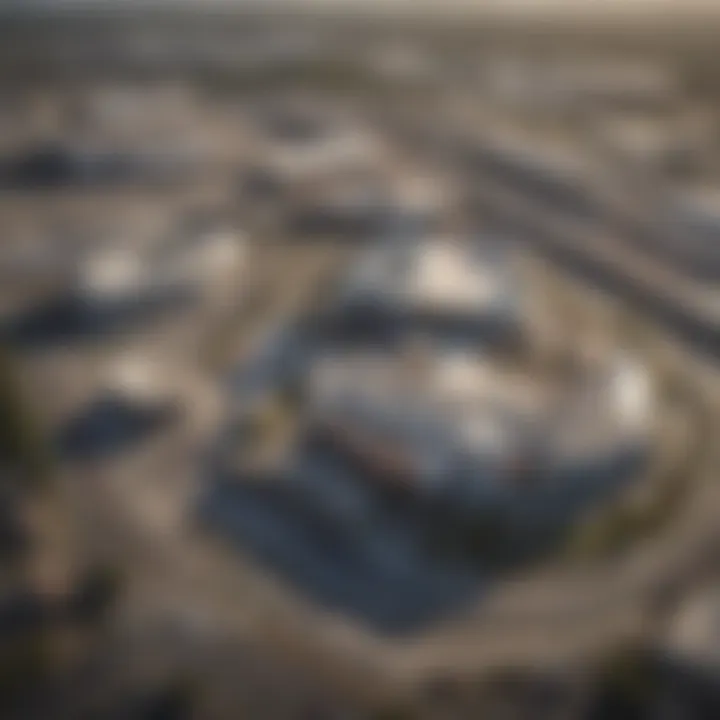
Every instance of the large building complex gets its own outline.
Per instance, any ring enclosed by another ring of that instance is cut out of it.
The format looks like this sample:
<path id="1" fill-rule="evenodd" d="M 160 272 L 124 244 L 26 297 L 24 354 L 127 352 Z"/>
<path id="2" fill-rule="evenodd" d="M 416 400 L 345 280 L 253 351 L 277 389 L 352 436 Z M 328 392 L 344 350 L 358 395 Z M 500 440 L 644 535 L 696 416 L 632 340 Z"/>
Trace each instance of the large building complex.
<path id="1" fill-rule="evenodd" d="M 455 236 L 424 236 L 390 242 L 368 249 L 347 277 L 321 329 L 287 353 L 283 365 L 261 364 L 267 381 L 261 387 L 253 380 L 252 405 L 246 393 L 238 395 L 234 434 L 224 435 L 225 457 L 233 457 L 234 474 L 256 480 L 263 467 L 293 495 L 305 497 L 304 505 L 327 514 L 327 498 L 345 494 L 347 502 L 331 506 L 329 522 L 342 526 L 360 514 L 365 518 L 392 496 L 407 508 L 423 506 L 424 523 L 447 524 L 447 513 L 470 525 L 489 514 L 525 537 L 569 523 L 575 514 L 614 492 L 642 467 L 652 433 L 653 390 L 645 369 L 633 356 L 610 353 L 581 362 L 573 373 L 559 376 L 543 372 L 533 362 L 533 344 L 524 318 L 525 292 L 511 252 L 496 241 Z M 331 463 L 333 471 L 308 470 Z M 318 492 L 318 476 L 326 478 Z"/>

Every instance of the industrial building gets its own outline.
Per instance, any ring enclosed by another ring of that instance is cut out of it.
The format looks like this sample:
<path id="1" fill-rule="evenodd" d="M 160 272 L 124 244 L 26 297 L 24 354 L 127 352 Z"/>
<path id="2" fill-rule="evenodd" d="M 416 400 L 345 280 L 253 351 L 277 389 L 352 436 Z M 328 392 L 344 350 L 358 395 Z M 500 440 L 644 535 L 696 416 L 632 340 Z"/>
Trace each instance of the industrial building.
<path id="1" fill-rule="evenodd" d="M 112 244 L 98 248 L 91 248 L 78 265 L 75 291 L 80 299 L 90 307 L 98 309 L 111 305 L 118 305 L 145 297 L 182 295 L 188 293 L 196 297 L 207 296 L 231 272 L 237 281 L 245 260 L 246 240 L 243 235 L 232 228 L 219 228 L 180 232 L 179 236 L 174 233 L 167 239 L 142 248 L 129 244 Z"/>
<path id="2" fill-rule="evenodd" d="M 226 226 L 212 228 L 183 230 L 182 226 L 173 229 L 164 237 L 119 237 L 86 244 L 74 249 L 67 267 L 58 267 L 52 292 L 14 318 L 4 329 L 8 336 L 21 343 L 40 343 L 61 341 L 82 337 L 95 337 L 153 319 L 175 315 L 190 307 L 207 307 L 208 303 L 216 304 L 231 295 L 237 299 L 246 260 L 246 239 L 242 233 Z"/>
<path id="3" fill-rule="evenodd" d="M 311 474 L 299 469 L 333 458 L 354 478 L 369 496 L 401 495 L 411 504 L 441 505 L 464 517 L 493 508 L 517 518 L 566 522 L 576 511 L 626 480 L 645 458 L 651 431 L 653 389 L 645 368 L 632 357 L 611 353 L 581 365 L 573 376 L 551 376 L 537 371 L 527 357 L 528 346 L 498 343 L 498 337 L 522 336 L 523 291 L 508 252 L 496 245 L 455 237 L 427 237 L 381 245 L 368 251 L 340 291 L 331 331 L 297 343 L 291 382 L 280 374 L 264 384 L 263 402 L 253 381 L 253 402 L 258 422 L 247 416 L 248 394 L 237 400 L 245 410 L 240 435 L 253 428 L 252 447 L 267 445 L 255 432 L 264 426 L 273 438 L 272 473 L 286 475 L 295 492 L 301 492 Z M 366 332 L 359 332 L 358 316 L 367 317 Z M 351 327 L 352 332 L 337 334 L 337 326 Z M 505 328 L 505 336 L 487 330 Z"/>
<path id="4" fill-rule="evenodd" d="M 372 168 L 352 169 L 307 185 L 289 199 L 291 230 L 305 234 L 329 234 L 336 238 L 366 239 L 371 240 L 381 235 L 412 234 L 437 232 L 454 208 L 458 194 L 452 184 L 437 177 L 427 176 L 414 169 L 396 166 L 391 162 Z"/>
<path id="5" fill-rule="evenodd" d="M 284 185 L 294 185 L 365 169 L 371 168 L 379 162 L 383 154 L 383 147 L 380 138 L 360 125 L 333 121 L 329 118 L 308 117 L 302 114 L 287 111 L 275 113 L 271 119 L 263 118 L 262 127 L 254 134 L 256 164 L 264 169 L 267 176 Z"/>
<path id="6" fill-rule="evenodd" d="M 402 237 L 371 248 L 357 264 L 341 291 L 336 310 L 336 324 L 354 334 L 379 334 L 388 339 L 414 332 L 429 332 L 438 338 L 443 336 L 449 341 L 474 343 L 481 339 L 485 340 L 514 337 L 519 332 L 520 316 L 520 302 L 510 259 L 501 246 L 488 242 L 450 236 L 431 236 L 424 237 Z"/>
<path id="7" fill-rule="evenodd" d="M 492 360 L 466 351 L 439 351 L 426 348 L 392 356 L 381 353 L 353 353 L 325 358 L 314 366 L 306 391 L 309 399 L 308 419 L 311 430 L 374 476 L 392 484 L 404 484 L 412 495 L 448 498 L 464 511 L 480 510 L 489 503 L 499 503 L 526 511 L 534 504 L 541 507 L 541 500 L 567 492 L 581 504 L 584 499 L 580 487 L 587 484 L 585 500 L 600 490 L 604 468 L 630 466 L 642 457 L 647 446 L 652 393 L 643 369 L 630 359 L 609 363 L 604 372 L 584 379 L 582 388 L 549 383 L 542 379 L 509 372 Z M 605 479 L 610 485 L 619 479 L 608 472 Z"/>

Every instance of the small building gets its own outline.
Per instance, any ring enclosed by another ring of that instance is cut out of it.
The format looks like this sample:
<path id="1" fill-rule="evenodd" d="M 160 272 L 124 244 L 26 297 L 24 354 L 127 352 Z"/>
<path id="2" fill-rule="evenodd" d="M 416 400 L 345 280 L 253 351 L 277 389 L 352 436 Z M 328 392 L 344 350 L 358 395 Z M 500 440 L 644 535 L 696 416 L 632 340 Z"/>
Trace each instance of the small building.
<path id="1" fill-rule="evenodd" d="M 289 127 L 259 138 L 256 149 L 256 168 L 264 168 L 265 177 L 285 186 L 295 186 L 325 178 L 336 177 L 374 167 L 382 157 L 382 145 L 376 136 L 363 128 L 350 125 L 317 124 L 296 123 L 288 121 Z"/>
<path id="2" fill-rule="evenodd" d="M 77 273 L 76 288 L 78 295 L 89 302 L 110 302 L 137 295 L 148 282 L 148 272 L 135 250 L 119 247 L 113 247 L 92 252 L 81 264 Z"/>
<path id="3" fill-rule="evenodd" d="M 448 237 L 413 238 L 380 245 L 369 250 L 352 271 L 341 294 L 338 314 L 354 326 L 364 324 L 381 330 L 390 329 L 427 331 L 438 337 L 445 334 L 474 341 L 492 333 L 517 331 L 518 315 L 518 302 L 510 258 L 502 249 L 462 238 Z"/>
<path id="4" fill-rule="evenodd" d="M 100 312 L 105 309 L 119 309 L 157 301 L 188 298 L 201 299 L 215 294 L 223 287 L 227 289 L 229 278 L 236 284 L 243 272 L 246 255 L 246 239 L 243 234 L 228 228 L 221 227 L 191 232 L 179 237 L 171 236 L 168 240 L 145 247 L 116 243 L 99 248 L 91 248 L 77 268 L 74 292 L 77 298 L 88 310 Z"/>

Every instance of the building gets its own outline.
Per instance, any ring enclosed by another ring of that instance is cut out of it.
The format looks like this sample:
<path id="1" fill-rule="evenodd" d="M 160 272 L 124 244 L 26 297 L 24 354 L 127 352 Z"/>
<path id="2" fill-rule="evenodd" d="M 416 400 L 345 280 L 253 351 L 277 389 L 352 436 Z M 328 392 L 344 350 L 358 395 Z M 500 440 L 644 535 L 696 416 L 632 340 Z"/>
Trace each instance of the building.
<path id="1" fill-rule="evenodd" d="M 391 533 L 423 558 L 429 540 L 449 533 L 461 563 L 469 557 L 472 534 L 487 518 L 524 544 L 551 537 L 637 476 L 647 457 L 652 430 L 653 392 L 644 367 L 632 357 L 608 352 L 588 363 L 580 359 L 575 374 L 545 372 L 529 362 L 527 347 L 496 342 L 522 331 L 524 297 L 508 250 L 486 241 L 454 237 L 414 237 L 386 241 L 366 251 L 342 286 L 329 324 L 313 324 L 312 333 L 280 334 L 232 380 L 227 427 L 216 459 L 223 482 L 256 487 L 269 485 L 282 514 L 290 502 L 298 522 L 314 526 L 308 518 L 322 516 L 324 525 L 356 545 L 361 554 L 370 544 L 379 523 L 398 523 Z M 332 533 L 322 546 L 332 545 Z"/>
<path id="2" fill-rule="evenodd" d="M 62 454 L 75 459 L 97 459 L 115 453 L 129 450 L 155 434 L 171 427 L 181 418 L 184 408 L 181 390 L 174 373 L 169 373 L 166 363 L 154 362 L 147 357 L 124 357 L 105 370 L 101 389 L 86 407 L 63 428 L 58 438 L 58 449 Z"/>
<path id="3" fill-rule="evenodd" d="M 373 247 L 357 264 L 347 281 L 338 302 L 337 314 L 339 322 L 353 329 L 364 328 L 381 332 L 429 332 L 436 337 L 444 335 L 457 341 L 464 339 L 472 342 L 517 333 L 519 321 L 519 299 L 510 256 L 498 246 L 463 238 L 430 236 L 418 238 L 403 238 Z"/>
<path id="4" fill-rule="evenodd" d="M 181 232 L 180 237 L 174 233 L 166 240 L 141 246 L 130 243 L 113 243 L 97 248 L 90 248 L 77 266 L 74 292 L 78 300 L 90 311 L 119 309 L 154 300 L 189 297 L 201 299 L 216 294 L 219 288 L 227 287 L 230 276 L 236 284 L 243 272 L 246 257 L 247 241 L 243 234 L 231 228 L 219 227 Z"/>
<path id="5" fill-rule="evenodd" d="M 382 234 L 421 234 L 435 232 L 452 211 L 458 194 L 447 179 L 396 168 L 384 167 L 365 168 L 324 178 L 305 187 L 290 199 L 292 228 L 307 233 L 329 233 L 337 237 L 345 236 L 370 239 Z"/>
<path id="6" fill-rule="evenodd" d="M 308 419 L 313 434 L 338 449 L 370 476 L 394 485 L 400 484 L 419 497 L 445 497 L 467 511 L 495 503 L 526 513 L 568 490 L 575 502 L 583 503 L 582 484 L 586 484 L 586 499 L 613 482 L 643 454 L 648 438 L 651 406 L 649 386 L 640 367 L 625 359 L 609 365 L 604 375 L 586 378 L 582 387 L 550 386 L 543 379 L 510 372 L 488 356 L 465 350 L 439 350 L 426 346 L 392 353 L 373 351 L 328 355 L 312 367 L 307 385 Z"/>
<path id="7" fill-rule="evenodd" d="M 329 177 L 341 177 L 346 174 L 372 168 L 380 162 L 383 154 L 382 144 L 377 136 L 361 126 L 327 118 L 308 117 L 287 112 L 275 114 L 263 123 L 262 130 L 256 137 L 255 162 L 256 168 L 263 168 L 265 177 L 285 186 L 295 186 Z"/>

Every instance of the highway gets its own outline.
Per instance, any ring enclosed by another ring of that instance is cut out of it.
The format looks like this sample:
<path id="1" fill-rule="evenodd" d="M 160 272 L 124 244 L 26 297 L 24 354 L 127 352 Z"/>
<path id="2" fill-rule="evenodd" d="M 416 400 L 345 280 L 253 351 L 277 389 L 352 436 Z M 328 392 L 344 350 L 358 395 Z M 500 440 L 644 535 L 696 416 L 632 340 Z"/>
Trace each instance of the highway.
<path id="1" fill-rule="evenodd" d="M 623 226 L 627 227 L 628 220 L 614 208 L 597 199 L 598 207 L 588 219 L 550 205 L 499 180 L 489 172 L 479 168 L 465 177 L 469 187 L 469 202 L 478 214 L 481 226 L 491 225 L 525 243 L 590 284 L 601 288 L 625 301 L 643 315 L 662 325 L 682 342 L 713 358 L 720 354 L 720 293 L 706 285 L 692 282 L 684 275 L 651 255 L 634 249 L 631 243 L 620 234 Z"/>

